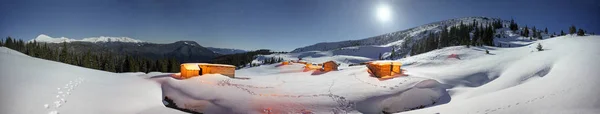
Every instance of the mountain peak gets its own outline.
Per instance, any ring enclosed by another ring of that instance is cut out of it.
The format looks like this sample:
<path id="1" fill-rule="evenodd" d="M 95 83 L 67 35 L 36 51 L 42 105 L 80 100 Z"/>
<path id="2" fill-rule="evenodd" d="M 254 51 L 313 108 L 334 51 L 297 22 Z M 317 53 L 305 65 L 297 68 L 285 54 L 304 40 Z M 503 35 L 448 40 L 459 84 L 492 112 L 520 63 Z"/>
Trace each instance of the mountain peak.
<path id="1" fill-rule="evenodd" d="M 55 43 L 70 42 L 85 42 L 98 43 L 115 42 L 134 43 L 144 43 L 144 41 L 139 40 L 127 37 L 112 37 L 106 36 L 94 37 L 84 38 L 80 40 L 67 38 L 66 37 L 54 38 L 49 36 L 45 34 L 41 34 L 36 37 L 36 38 L 29 41 L 27 42 L 33 42 L 34 40 L 37 42 Z"/>
<path id="2" fill-rule="evenodd" d="M 37 42 L 42 42 L 55 43 L 70 42 L 73 40 L 65 37 L 55 38 L 53 38 L 49 36 L 44 34 L 41 34 L 39 35 L 34 39 L 33 39 L 28 42 L 33 42 L 35 40 Z"/>
<path id="3" fill-rule="evenodd" d="M 127 37 L 115 37 L 106 36 L 102 36 L 98 37 L 95 37 L 85 38 L 80 41 L 96 43 L 101 42 L 121 42 L 138 43 L 143 43 L 144 41 L 139 40 Z"/>

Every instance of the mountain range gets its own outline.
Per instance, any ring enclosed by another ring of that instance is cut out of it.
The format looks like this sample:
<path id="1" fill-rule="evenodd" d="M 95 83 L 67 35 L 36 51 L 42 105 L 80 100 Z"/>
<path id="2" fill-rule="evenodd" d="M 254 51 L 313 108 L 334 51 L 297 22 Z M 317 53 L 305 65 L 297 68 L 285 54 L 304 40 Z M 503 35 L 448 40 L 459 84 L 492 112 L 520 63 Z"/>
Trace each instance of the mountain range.
<path id="1" fill-rule="evenodd" d="M 61 47 L 63 42 L 68 44 L 68 50 L 72 52 L 81 53 L 89 51 L 96 54 L 103 53 L 108 53 L 121 55 L 140 56 L 152 59 L 170 58 L 174 58 L 182 62 L 209 62 L 213 58 L 222 55 L 200 45 L 194 41 L 176 41 L 178 42 L 164 44 L 152 43 L 126 37 L 104 37 L 106 36 L 88 38 L 84 38 L 80 40 L 65 38 L 66 37 L 55 38 L 42 34 L 28 42 L 45 42 L 50 47 L 57 49 Z"/>

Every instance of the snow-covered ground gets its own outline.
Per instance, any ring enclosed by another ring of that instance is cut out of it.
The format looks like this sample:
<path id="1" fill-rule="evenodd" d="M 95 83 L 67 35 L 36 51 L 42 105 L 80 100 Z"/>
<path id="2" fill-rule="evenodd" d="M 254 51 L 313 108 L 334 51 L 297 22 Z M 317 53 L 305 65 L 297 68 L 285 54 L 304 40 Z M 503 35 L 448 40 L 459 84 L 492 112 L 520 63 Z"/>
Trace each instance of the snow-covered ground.
<path id="1" fill-rule="evenodd" d="M 596 113 L 600 111 L 600 70 L 600 61 L 596 59 L 600 54 L 600 36 L 589 36 L 577 37 L 568 35 L 539 41 L 530 41 L 522 47 L 469 47 L 461 46 L 449 47 L 398 60 L 404 64 L 402 68 L 407 70 L 408 76 L 384 80 L 380 80 L 369 75 L 365 66 L 344 66 L 337 71 L 325 72 L 304 70 L 301 64 L 283 65 L 275 64 L 241 69 L 236 71 L 236 78 L 231 78 L 218 74 L 205 75 L 184 80 L 179 80 L 169 77 L 170 73 L 126 73 L 118 74 L 88 69 L 30 57 L 6 48 L 0 48 L 0 85 L 2 96 L 0 113 L 59 113 L 63 114 L 98 113 L 183 113 L 166 107 L 161 102 L 163 95 L 170 97 L 180 107 L 207 113 L 301 113 L 305 112 L 320 113 L 375 113 L 390 112 L 413 113 L 558 113 Z M 329 59 L 344 58 L 326 53 L 316 52 L 303 57 L 307 60 L 321 61 Z M 303 53 L 268 55 L 260 57 L 279 56 L 289 56 L 288 59 L 294 59 Z M 537 51 L 536 47 L 539 42 L 545 51 Z M 345 57 L 361 60 L 359 56 L 349 56 Z M 458 55 L 458 58 L 447 58 L 451 54 Z M 485 54 L 486 48 L 491 54 Z M 424 108 L 416 110 L 419 106 Z"/>
<path id="2" fill-rule="evenodd" d="M 447 48 L 400 60 L 408 64 L 405 69 L 409 70 L 412 76 L 436 79 L 446 85 L 452 101 L 443 105 L 412 111 L 405 113 L 508 113 L 596 113 L 600 111 L 600 92 L 598 88 L 600 84 L 600 61 L 596 59 L 600 56 L 600 36 L 592 36 L 576 37 L 570 36 L 564 36 L 556 38 L 538 41 L 531 45 L 517 48 L 499 48 L 487 47 L 490 51 L 489 55 L 484 52 L 482 48 L 475 48 L 467 49 L 463 47 Z M 443 58 L 451 54 L 460 55 L 460 60 L 455 59 L 449 60 Z M 536 48 L 539 42 L 543 47 L 544 51 L 538 52 Z"/>
<path id="3" fill-rule="evenodd" d="M 111 114 L 115 114 L 154 113 L 158 114 L 163 113 L 182 113 L 166 107 L 161 102 L 162 98 L 160 84 L 134 75 L 113 73 L 89 69 L 56 62 L 31 57 L 4 47 L 0 47 L 0 113 L 5 114 Z"/>
<path id="4" fill-rule="evenodd" d="M 383 110 L 390 112 L 402 111 L 414 107 L 432 104 L 445 93 L 437 81 L 419 77 L 404 77 L 386 80 L 381 80 L 372 77 L 366 72 L 367 68 L 363 66 L 350 67 L 337 71 L 328 72 L 312 71 L 304 71 L 302 64 L 283 65 L 274 64 L 238 70 L 235 77 L 243 77 L 251 79 L 232 79 L 218 74 L 212 75 L 205 75 L 185 80 L 179 80 L 166 76 L 157 76 L 152 79 L 161 83 L 166 96 L 172 99 L 180 107 L 210 113 L 300 113 L 304 112 L 321 113 L 379 113 Z"/>

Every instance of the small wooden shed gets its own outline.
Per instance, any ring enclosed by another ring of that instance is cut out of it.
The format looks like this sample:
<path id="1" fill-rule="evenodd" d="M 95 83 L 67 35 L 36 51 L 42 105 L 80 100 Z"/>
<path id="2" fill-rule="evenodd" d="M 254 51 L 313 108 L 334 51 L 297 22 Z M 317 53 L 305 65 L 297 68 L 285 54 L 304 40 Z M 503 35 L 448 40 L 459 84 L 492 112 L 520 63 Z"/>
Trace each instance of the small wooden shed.
<path id="1" fill-rule="evenodd" d="M 175 75 L 175 78 L 184 79 L 190 78 L 194 76 L 199 76 L 200 74 L 200 68 L 197 63 L 185 63 L 180 65 L 180 75 Z"/>
<path id="2" fill-rule="evenodd" d="M 370 73 L 379 78 L 386 78 L 392 76 L 394 76 L 398 74 L 402 74 L 402 72 L 401 68 L 402 64 L 400 62 L 394 61 L 375 61 L 371 62 L 366 65 L 368 68 Z"/>
<path id="3" fill-rule="evenodd" d="M 305 69 L 313 70 L 317 70 L 322 68 L 322 65 L 311 63 L 306 63 L 305 65 Z"/>
<path id="4" fill-rule="evenodd" d="M 338 66 L 339 66 L 336 62 L 332 61 L 328 61 L 324 63 L 323 64 L 323 71 L 327 72 L 330 71 L 338 70 Z"/>
<path id="5" fill-rule="evenodd" d="M 206 74 L 221 74 L 229 77 L 234 78 L 235 74 L 235 66 L 231 65 L 217 64 L 213 64 L 203 63 L 199 65 L 201 71 L 201 75 Z"/>
<path id="6" fill-rule="evenodd" d="M 235 66 L 229 65 L 219 64 L 199 63 L 185 63 L 180 65 L 180 75 L 174 75 L 175 78 L 184 79 L 185 79 L 206 74 L 221 74 L 229 77 L 234 78 L 235 74 Z"/>

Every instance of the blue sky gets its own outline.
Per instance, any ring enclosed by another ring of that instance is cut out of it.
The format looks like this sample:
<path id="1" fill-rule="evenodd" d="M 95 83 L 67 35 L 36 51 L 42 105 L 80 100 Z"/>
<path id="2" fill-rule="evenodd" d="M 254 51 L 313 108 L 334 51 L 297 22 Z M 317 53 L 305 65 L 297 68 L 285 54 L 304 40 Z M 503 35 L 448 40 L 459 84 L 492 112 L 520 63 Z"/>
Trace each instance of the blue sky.
<path id="1" fill-rule="evenodd" d="M 296 48 L 322 42 L 328 42 L 361 39 L 382 34 L 406 29 L 429 23 L 447 19 L 471 16 L 480 16 L 497 17 L 505 19 L 513 18 L 521 25 L 535 26 L 539 28 L 547 27 L 552 32 L 559 32 L 568 28 L 571 24 L 588 31 L 600 34 L 600 1 L 596 0 L 501 0 L 497 1 L 479 0 L 404 0 L 400 1 L 378 0 L 0 0 L 0 36 L 4 37 L 9 36 L 26 40 L 30 40 L 41 34 L 46 34 L 53 37 L 65 37 L 79 39 L 87 37 L 104 36 L 124 36 L 157 43 L 168 43 L 181 40 L 190 40 L 195 41 L 204 46 L 234 48 L 250 50 L 261 49 L 270 49 L 280 51 L 290 51 Z M 376 9 L 382 6 L 388 6 L 391 11 L 391 18 L 387 21 L 377 20 Z"/>

